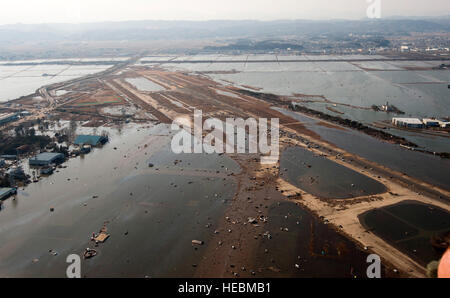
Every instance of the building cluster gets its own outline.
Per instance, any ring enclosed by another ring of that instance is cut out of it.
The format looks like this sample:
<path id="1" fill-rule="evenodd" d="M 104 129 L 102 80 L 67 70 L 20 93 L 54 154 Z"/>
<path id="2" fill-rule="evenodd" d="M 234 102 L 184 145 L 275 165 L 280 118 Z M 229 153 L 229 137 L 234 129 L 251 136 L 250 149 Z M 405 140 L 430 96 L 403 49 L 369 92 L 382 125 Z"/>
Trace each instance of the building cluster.
<path id="1" fill-rule="evenodd" d="M 429 54 L 446 55 L 450 55 L 450 42 L 448 33 L 434 33 L 436 34 L 430 33 L 432 34 L 416 34 L 403 36 L 399 36 L 395 39 L 391 39 L 391 48 L 400 52 L 417 53 Z"/>
<path id="2" fill-rule="evenodd" d="M 41 152 L 29 158 L 28 161 L 30 168 L 34 169 L 32 177 L 27 175 L 20 164 L 20 157 L 17 155 L 0 155 L 0 202 L 12 195 L 15 195 L 17 190 L 16 186 L 18 182 L 26 184 L 39 181 L 38 173 L 42 176 L 47 176 L 52 174 L 57 167 L 64 167 L 60 165 L 66 161 L 67 156 L 75 157 L 81 154 L 86 154 L 90 152 L 93 147 L 98 147 L 106 143 L 108 140 L 108 136 L 84 135 L 80 135 L 76 137 L 71 150 L 60 150 L 56 152 Z"/>
<path id="3" fill-rule="evenodd" d="M 425 118 L 421 119 L 417 118 L 392 118 L 392 123 L 397 126 L 399 127 L 412 128 L 427 128 L 434 127 L 446 129 L 446 128 L 450 128 L 450 122 L 448 121 L 435 119 Z"/>

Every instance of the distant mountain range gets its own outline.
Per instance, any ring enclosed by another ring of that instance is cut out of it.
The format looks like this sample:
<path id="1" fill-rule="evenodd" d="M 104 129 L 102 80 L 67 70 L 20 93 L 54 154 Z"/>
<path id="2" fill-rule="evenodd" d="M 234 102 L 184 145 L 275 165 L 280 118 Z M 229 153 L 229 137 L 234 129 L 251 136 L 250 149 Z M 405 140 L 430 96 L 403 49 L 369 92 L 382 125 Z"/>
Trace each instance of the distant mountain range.
<path id="1" fill-rule="evenodd" d="M 406 34 L 412 32 L 450 32 L 450 16 L 443 17 L 424 18 L 416 17 L 408 18 L 394 17 L 381 19 L 316 21 L 304 20 L 256 21 L 251 20 L 233 21 L 138 21 L 74 24 L 39 24 L 35 25 L 17 24 L 0 26 L 0 48 L 2 43 L 42 42 L 47 41 L 51 42 L 68 41 L 111 41 L 134 40 L 159 40 L 182 39 L 227 38 L 251 37 L 256 38 L 270 38 L 284 36 L 299 36 L 325 34 L 343 34 L 352 33 L 356 34 L 371 33 L 387 35 Z"/>

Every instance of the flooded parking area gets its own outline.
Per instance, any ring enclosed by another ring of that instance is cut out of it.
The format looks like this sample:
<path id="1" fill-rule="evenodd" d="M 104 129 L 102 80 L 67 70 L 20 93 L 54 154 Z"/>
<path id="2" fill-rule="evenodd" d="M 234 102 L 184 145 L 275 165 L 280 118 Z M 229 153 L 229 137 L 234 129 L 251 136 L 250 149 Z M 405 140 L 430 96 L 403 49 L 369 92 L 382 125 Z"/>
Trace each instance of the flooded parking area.
<path id="1" fill-rule="evenodd" d="M 443 237 L 450 237 L 450 213 L 438 207 L 424 204 L 420 202 L 408 200 L 397 204 L 375 209 L 362 214 L 359 217 L 360 222 L 366 229 L 371 231 L 386 241 L 399 249 L 424 266 L 433 260 L 437 260 L 441 257 L 442 253 L 439 248 L 439 239 Z"/>
<path id="2" fill-rule="evenodd" d="M 18 195 L 5 201 L 0 214 L 0 277 L 66 277 L 66 257 L 70 254 L 82 255 L 86 248 L 96 249 L 97 256 L 81 261 L 82 277 L 173 277 L 191 277 L 216 227 L 216 220 L 220 218 L 236 191 L 236 184 L 233 177 L 227 175 L 220 163 L 215 165 L 209 162 L 206 171 L 202 166 L 202 155 L 193 156 L 190 170 L 179 164 L 176 168 L 170 167 L 178 157 L 159 153 L 170 140 L 169 128 L 164 125 L 143 127 L 132 125 L 117 130 L 112 130 L 109 143 L 85 156 L 71 159 L 53 175 L 19 190 Z M 97 232 L 105 226 L 110 237 L 103 243 L 95 244 L 91 239 L 92 234 Z M 206 245 L 194 246 L 192 240 L 202 240 Z M 149 159 L 153 160 L 161 169 L 147 165 Z M 233 162 L 223 157 L 222 164 L 229 163 L 231 168 Z"/>
<path id="3" fill-rule="evenodd" d="M 305 149 L 298 147 L 288 147 L 282 154 L 280 164 L 280 170 L 283 176 L 291 183 L 307 192 L 319 197 L 329 199 L 344 199 L 377 194 L 382 193 L 387 191 L 386 187 L 382 184 L 370 178 L 338 164 L 333 162 L 325 157 L 317 155 Z"/>

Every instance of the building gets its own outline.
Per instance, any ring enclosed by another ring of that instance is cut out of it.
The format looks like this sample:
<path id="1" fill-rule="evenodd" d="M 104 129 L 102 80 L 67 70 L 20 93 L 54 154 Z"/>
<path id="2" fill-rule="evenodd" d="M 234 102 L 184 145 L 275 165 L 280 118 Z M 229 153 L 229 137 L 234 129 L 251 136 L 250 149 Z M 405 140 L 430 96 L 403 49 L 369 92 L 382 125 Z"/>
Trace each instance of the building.
<path id="1" fill-rule="evenodd" d="M 439 121 L 434 119 L 425 118 L 423 119 L 422 120 L 423 124 L 428 127 L 438 127 L 440 126 L 440 122 Z"/>
<path id="2" fill-rule="evenodd" d="M 52 153 L 44 152 L 46 153 L 41 153 L 29 159 L 29 164 L 33 166 L 47 166 L 53 164 L 57 164 L 62 163 L 65 159 L 65 158 L 64 154 L 60 153 Z"/>
<path id="3" fill-rule="evenodd" d="M 423 123 L 420 119 L 416 118 L 392 118 L 392 123 L 397 126 L 401 127 L 412 128 L 424 128 L 424 124 Z"/>
<path id="4" fill-rule="evenodd" d="M 0 114 L 0 125 L 17 120 L 18 118 L 18 114 L 16 113 L 10 113 L 8 114 Z"/>
<path id="5" fill-rule="evenodd" d="M 450 128 L 450 122 L 448 121 L 439 120 L 438 123 L 439 121 L 439 126 L 442 128 Z"/>
<path id="6" fill-rule="evenodd" d="M 7 160 L 16 160 L 18 159 L 17 155 L 0 155 L 0 158 Z"/>
<path id="7" fill-rule="evenodd" d="M 0 188 L 0 200 L 4 200 L 13 195 L 17 193 L 17 189 L 15 188 Z"/>
<path id="8" fill-rule="evenodd" d="M 26 175 L 22 167 L 18 166 L 14 167 L 13 167 L 8 170 L 7 173 L 8 174 L 10 178 L 15 179 L 22 180 L 26 179 Z"/>
<path id="9" fill-rule="evenodd" d="M 97 146 L 105 144 L 108 140 L 108 138 L 104 136 L 88 135 L 81 135 L 77 136 L 74 142 L 75 145 L 81 146 L 86 145 Z"/>
<path id="10" fill-rule="evenodd" d="M 28 111 L 21 111 L 20 114 L 22 116 L 28 116 L 32 114 Z"/>
<path id="11" fill-rule="evenodd" d="M 411 49 L 408 48 L 410 47 L 406 45 L 403 45 L 400 47 L 400 51 L 403 52 L 407 52 Z"/>

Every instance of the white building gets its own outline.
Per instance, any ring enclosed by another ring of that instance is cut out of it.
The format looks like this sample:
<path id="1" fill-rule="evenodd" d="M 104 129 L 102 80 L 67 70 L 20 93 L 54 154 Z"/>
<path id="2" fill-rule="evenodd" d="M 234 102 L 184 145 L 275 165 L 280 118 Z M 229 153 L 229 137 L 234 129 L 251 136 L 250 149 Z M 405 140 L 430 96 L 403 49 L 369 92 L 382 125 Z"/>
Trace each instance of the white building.
<path id="1" fill-rule="evenodd" d="M 393 118 L 392 121 L 393 124 L 397 126 L 411 128 L 423 128 L 424 126 L 423 122 L 420 119 L 416 118 Z"/>
<path id="2" fill-rule="evenodd" d="M 439 122 L 439 126 L 442 128 L 450 128 L 450 122 L 448 121 L 437 121 Z"/>
<path id="3" fill-rule="evenodd" d="M 423 124 L 428 127 L 438 127 L 440 126 L 440 122 L 438 120 L 434 119 L 425 118 L 423 119 L 422 120 Z"/>
<path id="4" fill-rule="evenodd" d="M 408 52 L 409 51 L 409 47 L 405 45 L 402 45 L 400 48 L 401 52 Z"/>

